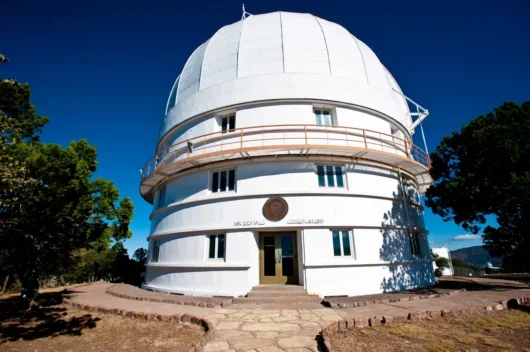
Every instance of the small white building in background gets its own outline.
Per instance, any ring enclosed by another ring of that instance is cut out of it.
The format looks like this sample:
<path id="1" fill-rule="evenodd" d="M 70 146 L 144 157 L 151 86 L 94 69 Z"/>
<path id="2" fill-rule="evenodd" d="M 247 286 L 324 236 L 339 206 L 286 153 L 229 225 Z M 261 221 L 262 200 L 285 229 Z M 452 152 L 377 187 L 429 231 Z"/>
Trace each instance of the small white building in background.
<path id="1" fill-rule="evenodd" d="M 145 200 L 153 204 L 149 242 L 149 256 L 143 288 L 194 295 L 242 296 L 259 284 L 300 284 L 310 293 L 322 296 L 371 294 L 431 285 L 435 280 L 419 197 L 430 184 L 428 155 L 413 143 L 414 125 L 407 102 L 396 81 L 370 48 L 339 25 L 308 14 L 277 12 L 250 16 L 220 29 L 192 53 L 171 90 L 156 150 L 142 171 L 140 191 Z"/>
<path id="2" fill-rule="evenodd" d="M 442 275 L 445 276 L 450 276 L 454 275 L 454 272 L 451 260 L 450 252 L 448 248 L 449 247 L 442 247 L 438 248 L 431 248 L 432 252 L 440 257 L 445 258 L 449 260 L 449 268 L 444 268 L 442 271 Z M 437 267 L 435 263 L 433 261 L 433 266 L 435 270 Z"/>

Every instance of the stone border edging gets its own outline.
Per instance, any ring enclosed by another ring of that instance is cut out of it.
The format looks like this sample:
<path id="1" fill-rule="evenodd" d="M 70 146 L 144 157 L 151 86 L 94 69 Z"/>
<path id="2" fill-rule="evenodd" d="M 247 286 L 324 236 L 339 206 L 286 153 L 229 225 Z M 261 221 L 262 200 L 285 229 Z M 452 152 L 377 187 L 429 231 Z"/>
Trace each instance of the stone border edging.
<path id="1" fill-rule="evenodd" d="M 173 300 L 166 300 L 153 297 L 141 297 L 129 295 L 115 292 L 111 289 L 118 285 L 112 285 L 105 290 L 105 293 L 115 297 L 132 300 L 153 302 L 162 303 L 166 303 L 179 305 L 183 305 L 194 306 L 204 308 L 225 308 L 232 304 L 233 299 L 229 298 L 224 302 L 218 305 L 215 305 L 211 303 L 202 302 L 196 301 L 180 302 Z M 184 296 L 187 297 L 192 297 L 190 296 Z"/>
<path id="2" fill-rule="evenodd" d="M 449 296 L 454 296 L 467 290 L 464 288 L 438 294 L 420 295 L 412 295 L 409 297 L 393 298 L 370 300 L 359 300 L 348 302 L 335 303 L 325 298 L 322 302 L 323 305 L 334 309 L 351 308 L 379 304 L 385 304 L 399 302 L 411 301 L 418 300 L 431 299 Z"/>
<path id="3" fill-rule="evenodd" d="M 75 308 L 87 311 L 118 315 L 134 319 L 150 321 L 154 321 L 171 322 L 179 324 L 191 324 L 199 326 L 204 329 L 205 333 L 198 341 L 192 344 L 188 351 L 189 352 L 202 352 L 207 343 L 214 338 L 214 329 L 213 324 L 209 321 L 186 313 L 182 315 L 177 314 L 169 315 L 163 315 L 159 314 L 138 312 L 115 308 L 107 308 L 79 303 L 66 298 L 61 301 L 65 304 Z"/>
<path id="4" fill-rule="evenodd" d="M 371 327 L 395 323 L 400 323 L 409 320 L 417 320 L 430 319 L 438 317 L 447 317 L 466 314 L 471 315 L 475 315 L 486 314 L 490 312 L 504 310 L 510 308 L 512 309 L 526 303 L 530 303 L 530 294 L 522 297 L 502 301 L 483 307 L 476 307 L 468 309 L 443 310 L 439 311 L 413 312 L 409 312 L 407 316 L 394 317 L 390 316 L 359 318 L 344 319 L 333 323 L 321 331 L 321 338 L 322 346 L 326 352 L 334 352 L 331 343 L 331 338 L 338 330 L 346 330 L 354 328 L 358 328 Z"/>

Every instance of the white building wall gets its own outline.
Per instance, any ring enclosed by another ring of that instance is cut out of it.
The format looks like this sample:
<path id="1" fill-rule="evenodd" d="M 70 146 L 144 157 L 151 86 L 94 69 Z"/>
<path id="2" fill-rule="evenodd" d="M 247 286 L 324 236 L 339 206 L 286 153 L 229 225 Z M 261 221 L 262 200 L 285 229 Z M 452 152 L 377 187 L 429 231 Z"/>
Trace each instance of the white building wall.
<path id="1" fill-rule="evenodd" d="M 228 109 L 223 113 L 213 114 L 187 122 L 166 136 L 160 145 L 159 152 L 171 145 L 181 143 L 189 139 L 221 131 L 220 116 L 231 114 L 236 114 L 236 128 L 244 128 L 260 126 L 275 125 L 301 124 L 312 125 L 317 124 L 313 109 L 331 109 L 334 124 L 338 126 L 355 128 L 378 132 L 389 135 L 392 133 L 392 126 L 390 122 L 367 112 L 349 108 L 335 107 L 331 104 L 312 103 L 296 103 L 260 104 L 256 103 L 254 106 L 235 109 Z M 403 133 L 399 132 L 396 137 L 403 138 Z M 384 136 L 375 135 L 377 138 L 390 139 Z M 238 136 L 238 132 L 234 132 L 234 136 Z M 368 136 L 373 135 L 369 131 Z"/>

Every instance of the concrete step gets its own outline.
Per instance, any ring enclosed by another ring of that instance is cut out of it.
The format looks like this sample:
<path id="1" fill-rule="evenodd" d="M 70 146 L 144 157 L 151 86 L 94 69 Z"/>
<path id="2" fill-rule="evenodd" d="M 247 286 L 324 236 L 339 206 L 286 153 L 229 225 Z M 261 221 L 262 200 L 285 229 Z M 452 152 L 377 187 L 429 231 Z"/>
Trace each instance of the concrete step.
<path id="1" fill-rule="evenodd" d="M 287 291 L 285 292 L 301 291 L 305 292 L 305 290 L 303 286 L 295 285 L 257 285 L 259 286 L 254 286 L 252 289 L 253 292 L 262 291 Z"/>
<path id="2" fill-rule="evenodd" d="M 287 290 L 259 290 L 257 291 L 253 290 L 247 294 L 248 297 L 307 297 L 308 295 L 306 291 L 302 290 L 295 290 L 291 291 Z"/>
<path id="3" fill-rule="evenodd" d="M 306 304 L 310 303 L 319 304 L 322 300 L 322 298 L 315 296 L 307 296 L 303 297 L 241 297 L 233 299 L 233 304 Z"/>

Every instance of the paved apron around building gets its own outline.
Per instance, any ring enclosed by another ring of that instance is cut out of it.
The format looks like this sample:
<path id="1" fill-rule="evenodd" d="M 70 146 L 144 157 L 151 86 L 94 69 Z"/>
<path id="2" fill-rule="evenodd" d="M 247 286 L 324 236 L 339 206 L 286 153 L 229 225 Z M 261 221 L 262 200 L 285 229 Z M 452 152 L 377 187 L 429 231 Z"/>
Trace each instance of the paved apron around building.
<path id="1" fill-rule="evenodd" d="M 275 352 L 279 351 L 300 352 L 317 351 L 317 337 L 322 330 L 333 322 L 347 318 L 370 317 L 388 315 L 396 317 L 405 316 L 412 312 L 419 312 L 461 309 L 485 306 L 500 301 L 530 294 L 530 289 L 527 285 L 504 281 L 502 288 L 492 288 L 491 290 L 463 292 L 455 296 L 434 299 L 400 302 L 334 310 L 334 309 L 315 306 L 301 308 L 295 305 L 282 307 L 278 306 L 274 309 L 250 305 L 238 305 L 220 309 L 198 307 L 124 299 L 106 294 L 105 290 L 112 284 L 101 283 L 75 289 L 76 292 L 71 299 L 80 303 L 108 308 L 117 308 L 147 313 L 168 314 L 190 314 L 210 320 L 215 329 L 215 338 L 205 346 L 205 352 L 231 351 L 244 352 Z M 495 284 L 501 284 L 500 280 L 495 280 Z"/>

